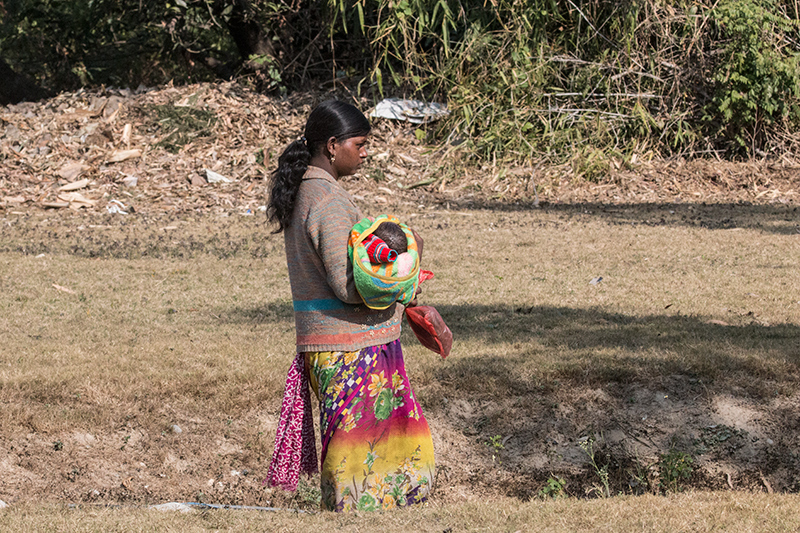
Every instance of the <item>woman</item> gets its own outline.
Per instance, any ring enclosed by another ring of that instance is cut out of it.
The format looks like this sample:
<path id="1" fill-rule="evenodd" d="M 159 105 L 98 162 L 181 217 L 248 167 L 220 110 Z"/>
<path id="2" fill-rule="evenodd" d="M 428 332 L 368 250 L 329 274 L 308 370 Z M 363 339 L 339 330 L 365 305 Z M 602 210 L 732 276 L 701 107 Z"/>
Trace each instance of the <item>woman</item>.
<path id="1" fill-rule="evenodd" d="M 322 507 L 338 511 L 383 509 L 423 502 L 430 492 L 434 474 L 433 445 L 428 425 L 414 396 L 406 374 L 399 338 L 403 306 L 397 303 L 382 311 L 366 308 L 355 287 L 346 248 L 351 228 L 365 216 L 336 180 L 354 173 L 367 156 L 366 143 L 371 127 L 364 115 L 350 104 L 330 100 L 316 107 L 309 116 L 303 136 L 286 147 L 273 174 L 268 216 L 284 236 L 296 324 L 297 356 L 289 374 L 268 482 L 294 491 L 300 469 L 308 473 L 316 471 L 316 455 L 306 378 L 316 394 L 320 405 Z"/>

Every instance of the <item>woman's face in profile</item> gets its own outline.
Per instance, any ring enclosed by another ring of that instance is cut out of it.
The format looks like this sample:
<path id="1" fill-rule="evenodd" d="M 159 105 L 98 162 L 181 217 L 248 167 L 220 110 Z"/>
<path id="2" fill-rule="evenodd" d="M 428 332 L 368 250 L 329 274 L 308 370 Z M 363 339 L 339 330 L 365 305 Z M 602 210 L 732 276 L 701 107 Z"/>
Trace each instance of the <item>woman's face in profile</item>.
<path id="1" fill-rule="evenodd" d="M 354 174 L 366 158 L 368 154 L 366 148 L 367 140 L 367 136 L 358 136 L 348 138 L 340 143 L 336 143 L 335 161 L 331 164 L 336 172 L 337 177 L 345 176 Z"/>

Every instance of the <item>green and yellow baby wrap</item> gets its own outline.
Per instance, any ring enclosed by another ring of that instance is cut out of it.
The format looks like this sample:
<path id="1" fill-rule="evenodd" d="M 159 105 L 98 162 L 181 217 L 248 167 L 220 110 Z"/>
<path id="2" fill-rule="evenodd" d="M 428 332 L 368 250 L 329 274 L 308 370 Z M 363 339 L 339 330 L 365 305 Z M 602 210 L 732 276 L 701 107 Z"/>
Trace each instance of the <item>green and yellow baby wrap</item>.
<path id="1" fill-rule="evenodd" d="M 355 285 L 365 304 L 372 309 L 386 309 L 395 302 L 399 302 L 405 305 L 413 299 L 419 283 L 419 257 L 417 245 L 412 232 L 407 226 L 391 215 L 379 215 L 373 220 L 365 218 L 358 222 L 351 231 L 348 247 L 348 251 L 353 267 Z M 414 262 L 413 268 L 406 276 L 396 277 L 392 274 L 396 269 L 394 263 L 371 264 L 362 241 L 376 229 L 382 222 L 392 222 L 398 224 L 404 232 L 407 238 L 407 252 L 412 255 Z"/>

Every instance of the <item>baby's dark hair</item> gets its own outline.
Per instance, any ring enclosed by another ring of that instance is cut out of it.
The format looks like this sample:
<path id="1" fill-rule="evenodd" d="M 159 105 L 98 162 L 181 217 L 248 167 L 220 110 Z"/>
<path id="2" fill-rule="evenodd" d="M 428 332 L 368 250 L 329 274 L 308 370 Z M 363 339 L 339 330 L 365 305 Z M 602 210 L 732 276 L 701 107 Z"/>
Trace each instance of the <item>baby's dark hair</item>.
<path id="1" fill-rule="evenodd" d="M 373 234 L 378 237 L 386 243 L 388 247 L 397 252 L 398 254 L 407 252 L 407 237 L 404 231 L 398 224 L 390 222 L 383 222 L 374 230 Z"/>

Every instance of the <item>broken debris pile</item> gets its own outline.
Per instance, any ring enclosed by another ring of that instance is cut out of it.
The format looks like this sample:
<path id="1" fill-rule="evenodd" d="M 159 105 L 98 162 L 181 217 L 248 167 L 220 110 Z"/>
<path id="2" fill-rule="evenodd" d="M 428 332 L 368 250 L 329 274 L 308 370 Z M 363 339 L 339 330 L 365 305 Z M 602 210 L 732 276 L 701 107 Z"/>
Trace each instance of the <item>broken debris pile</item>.
<path id="1" fill-rule="evenodd" d="M 305 119 L 314 104 L 335 94 L 295 94 L 287 98 L 272 98 L 233 82 L 150 89 L 84 91 L 65 93 L 46 101 L 0 107 L 0 210 L 67 209 L 116 214 L 163 212 L 177 214 L 188 212 L 255 213 L 266 203 L 266 179 L 283 147 L 301 135 Z M 795 160 L 732 162 L 702 160 L 661 160 L 632 156 L 624 163 L 614 157 L 605 160 L 607 176 L 589 176 L 579 152 L 571 161 L 552 162 L 545 155 L 527 165 L 479 162 L 471 151 L 469 142 L 447 142 L 435 146 L 425 145 L 426 127 L 389 118 L 375 118 L 368 162 L 357 175 L 344 183 L 357 199 L 378 206 L 416 205 L 433 202 L 445 205 L 489 205 L 522 201 L 625 203 L 636 202 L 721 202 L 742 201 L 794 204 L 800 197 L 797 167 Z M 371 103 L 363 98 L 359 106 L 367 111 Z M 411 118 L 424 115 L 402 111 Z"/>
<path id="2" fill-rule="evenodd" d="M 263 203 L 263 181 L 268 172 L 269 154 L 285 144 L 297 130 L 302 119 L 297 114 L 293 103 L 275 100 L 246 90 L 234 84 L 207 84 L 133 92 L 125 90 L 67 93 L 37 104 L 25 103 L 0 109 L 0 205 L 13 208 L 31 207 L 106 210 L 111 213 L 128 213 L 131 207 L 174 211 L 215 209 L 248 212 Z"/>
<path id="3" fill-rule="evenodd" d="M 281 99 L 259 94 L 233 82 L 152 89 L 65 93 L 47 101 L 0 107 L 0 208 L 21 210 L 25 208 L 89 210 L 117 214 L 153 211 L 179 212 L 202 211 L 253 214 L 265 203 L 266 179 L 281 149 L 302 133 L 305 118 L 315 102 L 331 95 L 299 95 Z M 374 158 L 362 172 L 357 196 L 365 198 L 365 184 L 374 190 L 367 198 L 385 204 L 384 198 L 420 181 L 430 157 L 423 152 L 411 128 L 386 124 L 376 127 L 371 149 Z"/>

